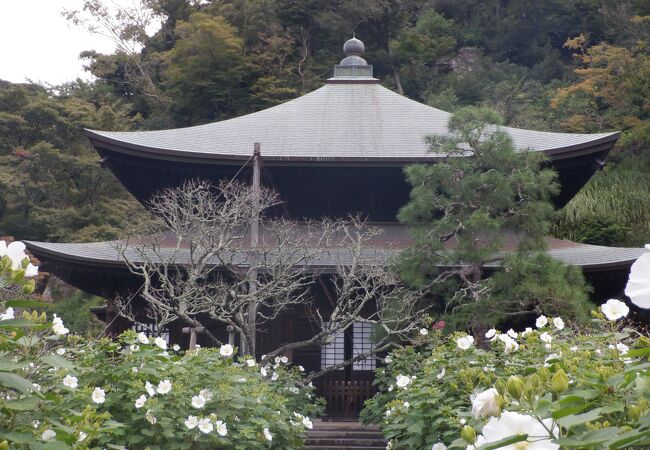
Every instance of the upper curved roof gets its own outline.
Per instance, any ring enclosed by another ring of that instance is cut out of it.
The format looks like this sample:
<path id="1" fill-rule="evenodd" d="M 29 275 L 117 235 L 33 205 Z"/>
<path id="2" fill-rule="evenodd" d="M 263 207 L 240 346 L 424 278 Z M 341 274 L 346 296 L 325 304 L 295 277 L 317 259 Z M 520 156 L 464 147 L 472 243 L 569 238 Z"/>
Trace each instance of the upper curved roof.
<path id="1" fill-rule="evenodd" d="M 330 83 L 308 94 L 274 107 L 232 119 L 192 127 L 154 131 L 118 132 L 85 130 L 95 145 L 109 145 L 111 149 L 149 157 L 190 159 L 247 160 L 252 154 L 254 142 L 260 142 L 262 155 L 266 161 L 310 161 L 314 162 L 343 161 L 387 161 L 404 162 L 427 161 L 443 156 L 430 153 L 424 137 L 431 135 L 447 135 L 447 121 L 451 114 L 409 99 L 378 84 L 376 79 L 349 80 L 333 78 Z M 618 133 L 579 134 L 544 132 L 502 127 L 512 138 L 517 148 L 544 152 L 553 159 L 562 159 L 609 149 L 617 139 Z"/>

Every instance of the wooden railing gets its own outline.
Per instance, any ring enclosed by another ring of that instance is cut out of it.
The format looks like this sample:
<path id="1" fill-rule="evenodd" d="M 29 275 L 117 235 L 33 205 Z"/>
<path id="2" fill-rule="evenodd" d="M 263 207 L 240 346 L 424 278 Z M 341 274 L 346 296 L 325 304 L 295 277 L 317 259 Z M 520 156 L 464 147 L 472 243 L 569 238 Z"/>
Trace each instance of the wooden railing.
<path id="1" fill-rule="evenodd" d="M 326 415 L 330 417 L 358 417 L 365 401 L 373 396 L 375 392 L 375 388 L 372 384 L 372 380 L 355 380 L 351 381 L 337 380 L 322 380 L 320 385 L 321 395 L 327 400 Z"/>

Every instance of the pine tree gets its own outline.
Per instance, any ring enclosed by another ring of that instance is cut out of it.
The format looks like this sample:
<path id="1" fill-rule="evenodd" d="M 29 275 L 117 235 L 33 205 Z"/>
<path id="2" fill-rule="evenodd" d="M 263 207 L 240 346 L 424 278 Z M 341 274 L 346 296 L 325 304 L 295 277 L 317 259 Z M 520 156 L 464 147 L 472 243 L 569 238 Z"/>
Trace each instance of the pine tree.
<path id="1" fill-rule="evenodd" d="M 411 227 L 416 243 L 399 257 L 398 268 L 406 281 L 430 292 L 449 322 L 460 328 L 469 328 L 477 332 L 495 325 L 523 325 L 541 314 L 559 315 L 572 320 L 583 315 L 586 298 L 585 283 L 578 270 L 564 266 L 547 255 L 545 237 L 549 230 L 553 209 L 550 199 L 558 190 L 555 172 L 548 168 L 541 153 L 516 150 L 511 138 L 495 124 L 501 123 L 499 115 L 490 109 L 470 107 L 460 110 L 449 119 L 449 137 L 429 139 L 431 151 L 441 156 L 441 161 L 432 165 L 414 165 L 406 168 L 407 181 L 412 185 L 410 202 L 399 212 L 399 221 Z"/>

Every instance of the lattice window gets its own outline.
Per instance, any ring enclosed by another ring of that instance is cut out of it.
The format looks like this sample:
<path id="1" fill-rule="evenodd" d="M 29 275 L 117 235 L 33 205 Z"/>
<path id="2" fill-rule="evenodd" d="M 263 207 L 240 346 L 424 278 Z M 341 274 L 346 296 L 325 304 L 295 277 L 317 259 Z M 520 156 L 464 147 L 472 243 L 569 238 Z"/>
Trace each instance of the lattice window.
<path id="1" fill-rule="evenodd" d="M 169 333 L 168 329 L 164 328 L 161 333 L 158 333 L 158 328 L 156 323 L 151 323 L 144 325 L 140 323 L 132 324 L 131 329 L 138 333 L 142 332 L 149 337 L 155 337 L 159 336 L 165 340 L 169 345 Z"/>
<path id="2" fill-rule="evenodd" d="M 334 336 L 332 342 L 325 344 L 321 347 L 321 367 L 322 369 L 333 366 L 342 362 L 345 361 L 345 340 L 344 333 L 340 332 Z M 342 368 L 336 370 L 343 370 Z"/>
<path id="3" fill-rule="evenodd" d="M 372 350 L 374 345 L 372 338 L 372 323 L 356 322 L 353 325 L 353 340 L 352 357 L 356 357 L 358 355 Z M 376 359 L 373 356 L 354 362 L 352 366 L 352 370 L 375 370 L 376 366 Z"/>

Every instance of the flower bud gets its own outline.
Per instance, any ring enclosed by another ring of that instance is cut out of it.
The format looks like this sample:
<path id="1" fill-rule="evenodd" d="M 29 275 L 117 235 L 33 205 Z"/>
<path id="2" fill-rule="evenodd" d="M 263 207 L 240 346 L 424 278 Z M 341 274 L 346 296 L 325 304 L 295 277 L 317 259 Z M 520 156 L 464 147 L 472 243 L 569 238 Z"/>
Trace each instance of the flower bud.
<path id="1" fill-rule="evenodd" d="M 34 292 L 35 288 L 35 282 L 33 279 L 29 279 L 22 287 L 22 292 L 25 294 L 31 294 Z"/>
<path id="2" fill-rule="evenodd" d="M 24 280 L 25 271 L 24 269 L 21 269 L 14 271 L 11 280 L 12 283 L 19 284 Z"/>
<path id="3" fill-rule="evenodd" d="M 642 412 L 640 407 L 636 405 L 632 405 L 628 407 L 628 416 L 631 420 L 636 422 L 639 418 L 640 417 Z"/>
<path id="4" fill-rule="evenodd" d="M 507 391 L 513 398 L 517 400 L 521 399 L 524 393 L 524 385 L 523 381 L 520 377 L 516 376 L 510 376 L 507 382 Z"/>
<path id="5" fill-rule="evenodd" d="M 551 378 L 551 374 L 548 368 L 544 367 L 538 371 L 538 375 L 542 383 L 547 383 Z"/>
<path id="6" fill-rule="evenodd" d="M 503 396 L 507 391 L 507 384 L 501 379 L 500 379 L 495 382 L 495 387 L 498 393 Z"/>
<path id="7" fill-rule="evenodd" d="M 475 430 L 471 427 L 467 425 L 466 425 L 462 428 L 461 432 L 461 436 L 464 440 L 470 444 L 474 444 L 476 441 L 476 434 Z"/>
<path id="8" fill-rule="evenodd" d="M 558 393 L 564 392 L 568 389 L 569 385 L 569 381 L 567 376 L 565 372 L 561 369 L 559 369 L 552 378 L 551 383 L 551 387 L 553 392 Z"/>

